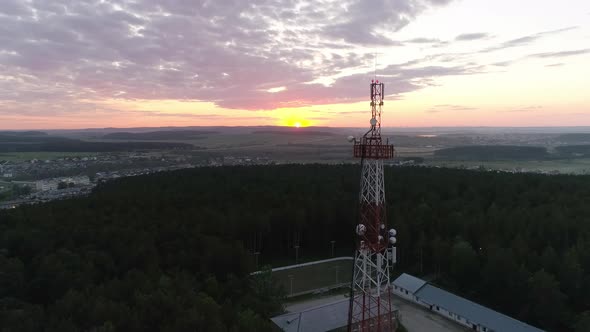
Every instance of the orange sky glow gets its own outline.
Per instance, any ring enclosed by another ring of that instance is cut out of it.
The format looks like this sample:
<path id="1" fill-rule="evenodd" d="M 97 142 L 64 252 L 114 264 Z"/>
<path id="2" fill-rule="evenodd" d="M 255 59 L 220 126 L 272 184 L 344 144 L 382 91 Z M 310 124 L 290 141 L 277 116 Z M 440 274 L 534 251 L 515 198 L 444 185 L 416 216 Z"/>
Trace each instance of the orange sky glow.
<path id="1" fill-rule="evenodd" d="M 0 130 L 121 127 L 202 126 L 299 126 L 366 127 L 370 116 L 368 85 L 375 76 L 385 84 L 386 94 L 382 125 L 386 127 L 483 126 L 590 126 L 590 1 L 574 0 L 562 5 L 547 1 L 467 0 L 444 1 L 424 0 L 383 1 L 384 7 L 377 19 L 368 22 L 362 14 L 368 3 L 358 0 L 347 0 L 345 9 L 336 1 L 326 3 L 326 8 L 310 6 L 314 2 L 296 1 L 294 7 L 287 7 L 284 18 L 268 16 L 274 9 L 245 2 L 229 14 L 223 4 L 187 6 L 168 4 L 153 9 L 149 3 L 135 3 L 123 0 L 90 4 L 64 4 L 67 14 L 50 7 L 36 7 L 32 3 L 8 1 L 0 7 L 0 91 Z M 189 31 L 203 31 L 197 37 Z M 107 27 L 98 32 L 94 25 Z"/>

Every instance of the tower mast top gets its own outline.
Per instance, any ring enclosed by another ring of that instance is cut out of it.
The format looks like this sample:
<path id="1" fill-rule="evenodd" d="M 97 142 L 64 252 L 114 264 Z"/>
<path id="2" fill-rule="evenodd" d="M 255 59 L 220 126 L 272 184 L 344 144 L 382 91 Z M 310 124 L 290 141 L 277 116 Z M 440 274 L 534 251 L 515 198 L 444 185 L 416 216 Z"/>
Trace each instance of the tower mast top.
<path id="1" fill-rule="evenodd" d="M 394 147 L 386 141 L 384 145 L 381 136 L 381 118 L 384 95 L 384 84 L 379 82 L 378 80 L 372 80 L 370 86 L 370 101 L 371 111 L 370 128 L 359 141 L 355 140 L 354 151 L 354 157 L 364 159 L 391 159 L 394 155 Z"/>

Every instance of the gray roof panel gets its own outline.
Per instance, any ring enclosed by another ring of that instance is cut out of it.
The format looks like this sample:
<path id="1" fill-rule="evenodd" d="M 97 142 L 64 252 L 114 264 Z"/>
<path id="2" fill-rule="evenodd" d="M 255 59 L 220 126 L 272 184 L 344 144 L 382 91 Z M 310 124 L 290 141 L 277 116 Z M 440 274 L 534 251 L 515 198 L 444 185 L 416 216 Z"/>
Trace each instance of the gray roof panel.
<path id="1" fill-rule="evenodd" d="M 415 293 L 422 287 L 426 284 L 426 281 L 420 279 L 405 273 L 403 273 L 403 274 L 393 281 L 393 285 L 397 286 L 409 291 L 410 292 Z"/>
<path id="2" fill-rule="evenodd" d="M 451 312 L 469 320 L 471 322 L 482 325 L 492 331 L 499 332 L 507 331 L 514 332 L 542 332 L 544 331 L 483 306 L 428 284 L 423 287 L 415 294 L 420 300 L 430 304 L 439 306 Z"/>
<path id="3" fill-rule="evenodd" d="M 279 316 L 270 319 L 285 332 L 296 332 L 300 331 L 311 332 L 320 332 L 332 330 L 346 326 L 348 322 L 349 300 L 345 299 L 337 302 L 316 307 L 305 310 L 299 313 L 289 313 Z"/>

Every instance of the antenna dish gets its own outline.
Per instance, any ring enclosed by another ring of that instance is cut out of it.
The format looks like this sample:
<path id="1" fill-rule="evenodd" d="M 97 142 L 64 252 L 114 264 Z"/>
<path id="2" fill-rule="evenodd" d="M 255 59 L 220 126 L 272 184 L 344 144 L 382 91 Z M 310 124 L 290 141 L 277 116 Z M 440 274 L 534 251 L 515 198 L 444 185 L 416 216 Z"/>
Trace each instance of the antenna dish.
<path id="1" fill-rule="evenodd" d="M 370 121 L 371 126 L 375 126 L 377 124 L 377 120 L 374 118 L 373 117 Z"/>
<path id="2" fill-rule="evenodd" d="M 356 231 L 357 235 L 362 236 L 366 233 L 366 226 L 362 224 L 358 224 L 356 228 Z"/>
<path id="3" fill-rule="evenodd" d="M 347 138 L 348 142 L 352 142 L 351 143 L 355 141 L 355 137 L 351 135 L 352 136 L 348 136 Z"/>

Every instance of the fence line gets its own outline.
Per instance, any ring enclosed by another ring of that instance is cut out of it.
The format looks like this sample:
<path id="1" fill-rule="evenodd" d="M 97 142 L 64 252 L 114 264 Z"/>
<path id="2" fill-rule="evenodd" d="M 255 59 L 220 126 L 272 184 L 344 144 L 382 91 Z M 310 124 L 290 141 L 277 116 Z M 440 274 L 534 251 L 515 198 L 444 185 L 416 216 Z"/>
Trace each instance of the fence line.
<path id="1" fill-rule="evenodd" d="M 308 266 L 319 264 L 336 261 L 345 260 L 354 260 L 354 258 L 345 256 L 346 257 L 340 257 L 322 260 L 305 263 L 293 265 L 274 268 L 270 271 L 273 272 L 297 268 Z M 251 275 L 255 275 L 264 272 L 262 271 L 256 271 L 251 273 Z"/>

